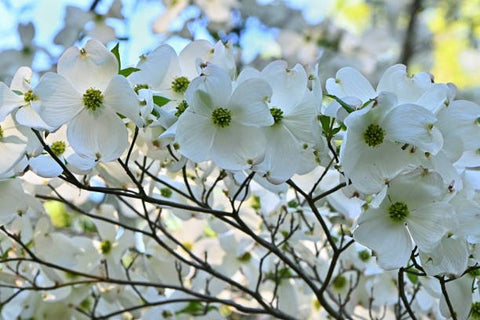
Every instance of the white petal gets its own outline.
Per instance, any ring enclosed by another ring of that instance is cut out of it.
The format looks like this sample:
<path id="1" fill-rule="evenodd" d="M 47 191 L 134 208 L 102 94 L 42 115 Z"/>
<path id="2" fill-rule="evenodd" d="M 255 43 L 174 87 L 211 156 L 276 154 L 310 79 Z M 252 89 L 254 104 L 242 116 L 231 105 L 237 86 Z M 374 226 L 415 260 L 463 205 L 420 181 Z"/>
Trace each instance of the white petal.
<path id="1" fill-rule="evenodd" d="M 22 186 L 19 179 L 10 179 L 6 180 L 0 181 L 0 226 L 10 222 L 12 220 L 17 216 L 19 211 L 21 212 L 25 212 L 27 208 L 26 199 L 27 196 L 23 190 Z"/>
<path id="2" fill-rule="evenodd" d="M 245 67 L 238 75 L 234 84 L 234 91 L 236 87 L 237 86 L 247 80 L 254 78 L 261 78 L 261 72 L 256 69 L 252 67 Z"/>
<path id="3" fill-rule="evenodd" d="M 443 144 L 443 139 L 437 129 L 432 127 L 436 121 L 436 117 L 430 112 L 424 108 L 413 104 L 407 104 L 398 106 L 389 112 L 381 125 L 386 130 L 386 138 L 395 141 L 411 144 L 435 155 L 440 150 Z"/>
<path id="4" fill-rule="evenodd" d="M 192 161 L 197 162 L 201 162 L 209 159 L 211 149 L 216 130 L 217 130 L 209 118 L 190 112 L 188 110 L 182 114 L 177 123 L 176 136 L 176 140 L 180 146 L 179 152 Z"/>
<path id="5" fill-rule="evenodd" d="M 390 180 L 410 165 L 414 164 L 417 162 L 412 154 L 402 150 L 399 144 L 384 141 L 381 145 L 374 147 L 368 147 L 363 140 L 363 136 L 359 136 L 354 133 L 347 132 L 347 136 L 342 145 L 340 152 L 340 160 L 346 176 L 351 179 L 353 184 L 360 192 L 367 193 L 375 193 L 380 191 L 384 186 L 386 181 Z"/>
<path id="6" fill-rule="evenodd" d="M 449 91 L 449 87 L 444 84 L 432 84 L 432 86 L 425 92 L 422 95 L 415 103 L 416 104 L 421 106 L 425 108 L 435 114 L 438 112 L 448 98 Z"/>
<path id="7" fill-rule="evenodd" d="M 377 88 L 377 92 L 390 92 L 394 94 L 398 97 L 400 103 L 405 103 L 414 102 L 420 98 L 423 94 L 426 91 L 433 85 L 431 77 L 428 73 L 421 73 L 417 74 L 413 77 L 408 76 L 406 67 L 405 65 L 397 64 L 387 69 L 380 80 Z"/>
<path id="8" fill-rule="evenodd" d="M 7 136 L 9 137 L 4 137 L 0 143 L 0 153 L 2 156 L 0 159 L 0 175 L 10 170 L 25 156 L 26 150 L 26 143 L 22 140 L 15 136 Z"/>
<path id="9" fill-rule="evenodd" d="M 80 174 L 85 174 L 89 173 L 92 168 L 95 167 L 96 163 L 94 159 L 83 157 L 75 153 L 74 153 L 67 157 L 67 165 L 68 169 L 75 173 Z"/>
<path id="10" fill-rule="evenodd" d="M 84 92 L 90 88 L 94 88 L 103 92 L 106 88 L 112 77 L 118 73 L 118 63 L 114 55 L 99 41 L 92 39 L 87 42 L 84 48 L 80 49 L 76 47 L 72 47 L 66 50 L 59 59 L 57 69 L 59 74 L 63 76 L 71 82 L 79 92 Z"/>
<path id="11" fill-rule="evenodd" d="M 83 107 L 83 102 L 82 95 L 72 87 L 72 85 L 65 78 L 60 75 L 52 73 L 46 73 L 41 79 L 34 91 L 38 98 L 39 99 L 38 112 L 41 118 L 50 126 L 57 127 L 71 120 Z"/>
<path id="12" fill-rule="evenodd" d="M 293 176 L 296 171 L 298 164 L 301 145 L 286 128 L 285 128 L 280 124 L 266 129 L 265 128 L 266 138 L 268 142 L 265 151 L 265 157 L 263 162 L 257 167 L 261 172 L 268 173 L 266 177 L 271 183 L 278 184 L 284 182 Z"/>
<path id="13" fill-rule="evenodd" d="M 467 269 L 468 255 L 467 245 L 464 239 L 457 239 L 446 237 L 444 237 L 431 253 L 426 253 L 420 252 L 420 257 L 422 262 L 422 266 L 426 269 L 428 275 L 451 274 L 460 275 Z"/>
<path id="14" fill-rule="evenodd" d="M 29 165 L 33 172 L 42 177 L 47 178 L 51 178 L 59 176 L 63 171 L 62 167 L 57 163 L 54 159 L 47 155 L 41 155 L 31 159 L 30 158 Z"/>
<path id="15" fill-rule="evenodd" d="M 3 121 L 7 115 L 17 108 L 21 106 L 25 103 L 24 99 L 22 95 L 18 95 L 12 92 L 10 88 L 6 86 L 3 82 L 0 82 L 0 121 Z"/>
<path id="16" fill-rule="evenodd" d="M 23 66 L 18 69 L 14 76 L 10 85 L 11 90 L 17 90 L 21 92 L 26 92 L 31 89 L 30 82 L 33 72 L 29 67 Z"/>
<path id="17" fill-rule="evenodd" d="M 299 103 L 303 98 L 305 91 L 307 88 L 307 76 L 304 68 L 299 63 L 290 69 L 286 61 L 279 60 L 270 63 L 262 70 L 262 74 L 273 89 L 273 94 L 271 100 L 271 106 L 276 107 L 290 109 Z"/>
<path id="18" fill-rule="evenodd" d="M 187 45 L 179 54 L 179 59 L 182 72 L 187 78 L 192 79 L 199 75 L 196 66 L 199 59 L 203 61 L 207 59 L 211 54 L 212 49 L 213 51 L 213 45 L 209 41 L 205 40 L 196 40 Z"/>
<path id="19" fill-rule="evenodd" d="M 335 79 L 331 78 L 327 80 L 326 85 L 326 89 L 328 93 L 336 96 L 340 98 L 347 96 L 359 98 L 363 103 L 377 96 L 377 94 L 369 82 L 360 72 L 353 68 L 349 67 L 346 67 L 339 70 L 336 75 Z"/>
<path id="20" fill-rule="evenodd" d="M 213 64 L 208 64 L 208 66 L 203 69 L 202 76 L 199 78 L 202 79 L 205 90 L 211 97 L 214 108 L 221 107 L 226 107 L 230 98 L 232 91 L 231 80 L 227 72 L 221 68 Z"/>
<path id="21" fill-rule="evenodd" d="M 472 102 L 463 100 L 455 100 L 446 108 L 441 110 L 438 115 L 438 124 L 447 135 L 453 133 L 459 136 L 463 142 L 465 150 L 479 149 L 480 145 L 480 127 L 476 121 L 479 116 L 480 118 L 480 106 Z"/>
<path id="22" fill-rule="evenodd" d="M 308 142 L 312 143 L 312 144 L 316 142 L 314 134 L 314 124 L 317 116 L 315 98 L 311 92 L 307 91 L 304 96 L 303 100 L 291 110 L 285 110 L 284 119 L 282 120 L 284 125 L 288 128 L 297 139 L 303 142 Z"/>
<path id="23" fill-rule="evenodd" d="M 366 246 L 376 252 L 379 265 L 386 269 L 395 269 L 406 265 L 408 261 L 413 248 L 410 236 L 406 228 L 403 223 L 395 223 L 387 216 L 385 212 L 380 209 L 372 209 L 362 214 L 359 219 L 358 226 L 353 233 L 354 239 L 361 244 Z"/>
<path id="24" fill-rule="evenodd" d="M 116 75 L 111 80 L 104 94 L 104 106 L 110 108 L 135 122 L 138 127 L 143 127 L 145 124 L 139 113 L 141 107 L 140 102 L 127 79 L 120 75 Z"/>
<path id="25" fill-rule="evenodd" d="M 471 307 L 472 303 L 472 290 L 473 278 L 467 274 L 462 277 L 453 281 L 446 282 L 446 288 L 448 295 L 450 301 L 456 314 L 456 318 L 459 320 L 466 320 L 470 312 Z M 444 296 L 442 295 L 440 299 L 440 303 L 439 305 L 441 314 L 447 318 L 451 318 L 449 309 Z"/>
<path id="26" fill-rule="evenodd" d="M 116 160 L 120 157 L 128 145 L 128 132 L 124 124 L 116 114 L 106 109 L 104 109 L 99 112 L 92 112 L 88 110 L 84 110 L 77 115 L 70 123 L 67 128 L 67 134 L 68 140 L 75 151 L 79 154 L 87 157 L 91 159 L 98 159 L 105 162 Z"/>
<path id="27" fill-rule="evenodd" d="M 253 127 L 247 127 L 232 121 L 228 127 L 222 128 L 218 128 L 214 140 L 211 153 L 212 160 L 221 168 L 229 170 L 240 170 L 249 168 L 252 163 L 258 163 L 263 159 L 266 142 L 265 137 L 261 129 Z"/>
<path id="28" fill-rule="evenodd" d="M 413 239 L 418 247 L 423 251 L 429 251 L 434 248 L 449 229 L 449 225 L 446 225 L 445 221 L 450 221 L 450 218 L 453 214 L 453 207 L 447 203 L 432 203 L 432 204 L 422 207 L 410 213 L 410 214 L 407 218 L 407 224 Z"/>
<path id="29" fill-rule="evenodd" d="M 50 131 L 53 131 L 55 128 L 46 124 L 40 116 L 30 105 L 26 105 L 18 110 L 15 114 L 15 120 L 21 125 L 31 128 Z"/>
<path id="30" fill-rule="evenodd" d="M 129 77 L 130 81 L 135 84 L 148 84 L 151 89 L 156 90 L 166 89 L 162 83 L 164 82 L 166 75 L 173 73 L 174 74 L 180 74 L 180 67 L 177 55 L 175 51 L 171 46 L 164 44 L 155 49 L 147 55 L 141 58 L 140 62 L 138 63 L 137 68 L 141 69 L 140 71 L 132 73 Z"/>
<path id="31" fill-rule="evenodd" d="M 266 81 L 258 78 L 256 79 L 249 79 L 242 82 L 235 90 L 232 95 L 228 105 L 232 112 L 232 117 L 237 122 L 249 126 L 269 126 L 273 124 L 273 119 L 267 106 L 266 102 L 272 94 L 272 90 Z"/>

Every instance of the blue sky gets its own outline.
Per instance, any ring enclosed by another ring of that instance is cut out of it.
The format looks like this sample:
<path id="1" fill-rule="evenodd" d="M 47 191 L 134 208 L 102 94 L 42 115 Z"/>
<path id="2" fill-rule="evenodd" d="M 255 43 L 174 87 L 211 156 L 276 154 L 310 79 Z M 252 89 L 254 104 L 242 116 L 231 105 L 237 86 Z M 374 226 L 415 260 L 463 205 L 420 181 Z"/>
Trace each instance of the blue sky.
<path id="1" fill-rule="evenodd" d="M 38 46 L 47 47 L 54 55 L 59 55 L 63 49 L 53 45 L 52 39 L 62 27 L 65 8 L 68 4 L 88 9 L 91 4 L 92 0 L 2 0 L 0 6 L 0 50 L 12 48 L 20 48 L 21 44 L 16 29 L 18 23 L 24 23 L 33 22 L 36 28 L 35 42 Z M 118 36 L 130 36 L 135 40 L 129 42 L 128 46 L 124 44 L 121 48 L 122 58 L 126 65 L 134 65 L 137 61 L 138 56 L 146 51 L 154 48 L 166 39 L 161 35 L 154 35 L 151 31 L 151 24 L 164 10 L 161 0 L 122 0 L 124 7 L 123 14 L 128 17 L 128 24 L 118 23 L 114 24 L 118 31 Z M 248 22 L 248 31 L 241 45 L 248 50 L 243 54 L 246 61 L 251 60 L 267 41 L 272 41 L 276 33 L 261 26 L 259 22 L 254 19 Z M 303 8 L 313 17 L 312 22 L 321 18 L 318 14 L 321 1 L 293 0 L 286 0 L 292 7 Z M 172 44 L 177 50 L 181 50 L 188 42 L 177 39 L 169 39 L 168 43 Z M 102 13 L 107 11 L 113 0 L 101 0 L 97 11 Z M 201 24 L 196 26 L 195 33 L 196 38 L 208 38 L 207 33 L 203 31 Z M 195 8 L 181 14 L 185 19 L 196 14 Z M 43 63 L 41 58 L 35 62 L 41 66 Z M 260 3 L 267 3 L 272 0 L 259 0 Z M 116 23 L 112 19 L 111 23 Z"/>

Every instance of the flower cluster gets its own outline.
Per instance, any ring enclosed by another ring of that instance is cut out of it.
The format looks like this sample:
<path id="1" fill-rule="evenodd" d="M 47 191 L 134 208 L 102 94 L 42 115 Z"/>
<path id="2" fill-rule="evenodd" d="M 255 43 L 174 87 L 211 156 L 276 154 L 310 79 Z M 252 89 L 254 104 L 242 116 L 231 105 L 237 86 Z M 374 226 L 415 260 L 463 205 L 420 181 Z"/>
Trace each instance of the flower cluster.
<path id="1" fill-rule="evenodd" d="M 46 72 L 35 84 L 29 67 L 19 68 L 9 86 L 0 82 L 0 225 L 0 304 L 3 318 L 106 318 L 128 313 L 132 318 L 160 318 L 204 315 L 210 319 L 225 317 L 236 311 L 285 319 L 316 319 L 331 315 L 338 319 L 367 315 L 394 314 L 395 310 L 462 319 L 478 313 L 478 289 L 472 290 L 479 264 L 480 223 L 479 178 L 476 169 L 480 164 L 480 105 L 456 98 L 453 85 L 435 83 L 427 72 L 409 76 L 404 65 L 388 67 L 375 89 L 355 68 L 344 68 L 326 82 L 323 94 L 318 65 L 310 69 L 276 60 L 259 70 L 249 66 L 237 72 L 232 46 L 221 42 L 193 41 L 179 53 L 165 44 L 142 56 L 135 67 L 122 67 L 117 47 L 109 51 L 100 41 L 90 40 L 82 48 L 70 47 L 59 59 L 56 72 Z"/>

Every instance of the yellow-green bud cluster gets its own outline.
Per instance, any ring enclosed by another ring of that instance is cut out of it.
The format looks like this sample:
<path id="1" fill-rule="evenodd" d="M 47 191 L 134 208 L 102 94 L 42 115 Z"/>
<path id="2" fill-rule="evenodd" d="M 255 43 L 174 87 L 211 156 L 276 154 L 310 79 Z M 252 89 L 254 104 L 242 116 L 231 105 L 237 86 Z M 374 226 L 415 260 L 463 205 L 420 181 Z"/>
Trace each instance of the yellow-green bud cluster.
<path id="1" fill-rule="evenodd" d="M 182 76 L 177 78 L 172 81 L 171 87 L 174 92 L 182 94 L 183 93 L 186 91 L 190 83 L 187 77 Z"/>
<path id="2" fill-rule="evenodd" d="M 385 136 L 385 130 L 378 125 L 376 124 L 370 124 L 367 128 L 364 133 L 364 140 L 367 145 L 371 147 L 374 147 L 379 145 L 382 144 Z"/>
<path id="3" fill-rule="evenodd" d="M 103 100 L 104 98 L 100 90 L 95 89 L 93 88 L 88 88 L 83 96 L 83 102 L 86 109 L 90 110 L 95 111 L 102 106 Z"/>
<path id="4" fill-rule="evenodd" d="M 219 108 L 213 110 L 211 117 L 213 123 L 218 126 L 223 128 L 229 126 L 231 122 L 231 111 L 225 108 Z"/>
<path id="5" fill-rule="evenodd" d="M 391 219 L 396 222 L 401 222 L 405 220 L 405 219 L 409 214 L 409 210 L 407 205 L 403 202 L 396 202 L 391 205 L 390 205 L 388 209 L 388 213 Z"/>

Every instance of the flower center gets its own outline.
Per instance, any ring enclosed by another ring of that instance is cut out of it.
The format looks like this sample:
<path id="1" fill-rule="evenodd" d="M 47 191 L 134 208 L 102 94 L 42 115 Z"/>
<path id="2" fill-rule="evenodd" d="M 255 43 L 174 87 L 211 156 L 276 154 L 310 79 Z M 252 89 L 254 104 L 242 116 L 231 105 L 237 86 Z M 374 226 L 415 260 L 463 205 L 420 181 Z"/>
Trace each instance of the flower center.
<path id="1" fill-rule="evenodd" d="M 101 107 L 103 102 L 104 97 L 103 96 L 100 90 L 95 89 L 93 88 L 88 88 L 83 96 L 83 102 L 86 109 L 94 111 Z"/>
<path id="2" fill-rule="evenodd" d="M 177 106 L 176 109 L 175 116 L 178 117 L 182 114 L 189 106 L 186 100 L 182 100 Z"/>
<path id="3" fill-rule="evenodd" d="M 369 260 L 370 258 L 370 254 L 368 250 L 363 250 L 359 252 L 358 253 L 358 257 L 359 257 L 361 261 L 365 262 Z"/>
<path id="4" fill-rule="evenodd" d="M 29 102 L 37 99 L 37 96 L 32 92 L 34 91 L 30 90 L 24 93 L 24 98 L 25 102 Z"/>
<path id="5" fill-rule="evenodd" d="M 344 288 L 347 283 L 347 279 L 344 276 L 340 275 L 333 280 L 332 284 L 334 288 L 338 290 Z"/>
<path id="6" fill-rule="evenodd" d="M 112 245 L 110 241 L 108 240 L 106 240 L 101 243 L 100 247 L 102 254 L 108 254 L 112 248 Z"/>
<path id="7" fill-rule="evenodd" d="M 163 188 L 159 190 L 161 191 L 160 192 L 162 196 L 166 198 L 170 198 L 172 196 L 173 192 L 172 193 L 171 189 L 167 188 Z"/>
<path id="8" fill-rule="evenodd" d="M 2 127 L 0 125 L 0 138 L 1 140 L 4 136 L 4 132 Z"/>
<path id="9" fill-rule="evenodd" d="M 231 121 L 231 111 L 225 108 L 219 108 L 213 110 L 211 117 L 213 123 L 218 126 L 223 128 L 229 126 Z"/>
<path id="10" fill-rule="evenodd" d="M 147 89 L 149 88 L 148 84 L 138 84 L 134 86 L 134 90 L 138 95 L 139 90 L 143 89 Z"/>
<path id="11" fill-rule="evenodd" d="M 371 147 L 374 147 L 383 143 L 384 138 L 385 134 L 385 130 L 378 125 L 376 124 L 370 124 L 365 131 L 363 137 L 364 135 L 364 140 L 367 145 Z"/>
<path id="12" fill-rule="evenodd" d="M 174 92 L 182 94 L 183 93 L 187 90 L 188 87 L 190 82 L 189 81 L 187 77 L 181 76 L 183 77 L 179 77 L 173 80 L 172 83 L 171 87 Z"/>
<path id="13" fill-rule="evenodd" d="M 55 141 L 51 146 L 50 148 L 55 155 L 58 156 L 62 155 L 65 151 L 66 149 L 66 145 L 64 141 Z"/>
<path id="14" fill-rule="evenodd" d="M 409 214 L 409 210 L 407 206 L 404 202 L 394 202 L 388 209 L 388 213 L 391 219 L 396 222 L 401 222 L 405 220 L 405 219 Z"/>
<path id="15" fill-rule="evenodd" d="M 275 107 L 270 109 L 270 112 L 274 120 L 274 124 L 276 124 L 282 121 L 283 117 L 283 111 L 280 109 Z"/>

